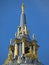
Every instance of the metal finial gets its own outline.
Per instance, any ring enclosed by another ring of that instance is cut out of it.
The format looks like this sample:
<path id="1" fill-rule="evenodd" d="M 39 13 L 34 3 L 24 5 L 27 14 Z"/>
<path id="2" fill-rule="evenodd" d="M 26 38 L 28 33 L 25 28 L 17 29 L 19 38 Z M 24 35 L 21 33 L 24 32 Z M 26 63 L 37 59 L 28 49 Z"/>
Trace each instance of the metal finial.
<path id="1" fill-rule="evenodd" d="M 17 34 L 15 31 L 15 36 L 16 38 Z"/>
<path id="2" fill-rule="evenodd" d="M 24 4 L 22 2 L 22 13 L 24 13 Z"/>
<path id="3" fill-rule="evenodd" d="M 10 39 L 10 46 L 12 43 L 12 39 Z"/>
<path id="4" fill-rule="evenodd" d="M 35 39 L 35 34 L 33 34 L 33 39 Z"/>

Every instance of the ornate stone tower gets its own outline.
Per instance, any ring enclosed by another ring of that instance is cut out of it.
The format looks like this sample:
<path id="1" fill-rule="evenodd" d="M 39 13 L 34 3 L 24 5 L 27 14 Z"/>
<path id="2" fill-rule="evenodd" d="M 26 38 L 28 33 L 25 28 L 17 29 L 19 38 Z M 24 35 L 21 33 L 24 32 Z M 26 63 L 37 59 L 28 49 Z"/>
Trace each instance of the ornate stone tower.
<path id="1" fill-rule="evenodd" d="M 39 63 L 38 56 L 38 51 L 39 45 L 37 44 L 37 40 L 35 39 L 35 35 L 33 33 L 33 38 L 31 39 L 30 40 L 29 33 L 26 22 L 26 16 L 24 10 L 24 4 L 22 4 L 22 11 L 20 19 L 20 25 L 18 27 L 17 33 L 15 33 L 15 39 L 13 41 L 11 38 L 10 43 L 9 50 L 8 57 L 4 64 L 5 65 L 19 65 L 17 64 L 22 65 L 27 65 L 25 64 L 30 65 L 32 64 L 33 65 L 43 65 L 40 61 Z"/>

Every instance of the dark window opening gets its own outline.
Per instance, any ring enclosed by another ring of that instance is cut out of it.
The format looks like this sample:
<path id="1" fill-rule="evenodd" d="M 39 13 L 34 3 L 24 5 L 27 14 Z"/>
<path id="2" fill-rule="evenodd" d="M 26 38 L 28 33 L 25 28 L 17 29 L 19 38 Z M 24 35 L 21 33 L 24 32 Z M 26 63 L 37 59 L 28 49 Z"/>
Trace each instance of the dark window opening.
<path id="1" fill-rule="evenodd" d="M 21 30 L 21 27 L 18 29 Z"/>
<path id="2" fill-rule="evenodd" d="M 29 47 L 25 47 L 25 53 L 29 53 Z"/>
<path id="3" fill-rule="evenodd" d="M 32 46 L 32 51 L 33 49 L 33 44 Z"/>

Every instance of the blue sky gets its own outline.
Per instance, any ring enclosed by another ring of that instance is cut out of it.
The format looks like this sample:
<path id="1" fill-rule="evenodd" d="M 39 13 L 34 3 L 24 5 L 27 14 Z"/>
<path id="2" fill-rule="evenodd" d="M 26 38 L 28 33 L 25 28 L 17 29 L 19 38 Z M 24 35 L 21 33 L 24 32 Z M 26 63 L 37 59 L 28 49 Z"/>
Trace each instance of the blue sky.
<path id="1" fill-rule="evenodd" d="M 29 31 L 31 39 L 32 37 L 33 32 L 35 34 L 38 41 L 38 43 L 40 46 L 38 53 L 39 59 L 44 65 L 49 65 L 49 0 L 24 0 L 25 10 L 27 24 Z M 0 0 L 0 65 L 2 65 L 6 59 L 8 55 L 8 52 L 9 42 L 12 37 L 13 40 L 15 36 L 15 32 L 17 32 L 17 28 L 20 22 L 21 7 L 23 0 Z"/>

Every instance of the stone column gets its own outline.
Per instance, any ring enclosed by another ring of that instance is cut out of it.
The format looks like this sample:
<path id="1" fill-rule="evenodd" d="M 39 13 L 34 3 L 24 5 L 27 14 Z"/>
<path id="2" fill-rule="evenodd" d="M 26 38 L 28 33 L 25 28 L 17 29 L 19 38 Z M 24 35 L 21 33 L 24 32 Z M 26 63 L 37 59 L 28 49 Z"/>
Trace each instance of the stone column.
<path id="1" fill-rule="evenodd" d="M 32 52 L 32 47 L 30 45 L 30 49 L 29 50 L 31 54 Z"/>
<path id="2" fill-rule="evenodd" d="M 23 40 L 22 43 L 22 54 L 25 54 L 25 45 Z"/>
<path id="3" fill-rule="evenodd" d="M 35 54 L 35 46 L 33 46 L 33 54 Z"/>
<path id="4" fill-rule="evenodd" d="M 15 46 L 14 57 L 18 56 L 18 45 L 16 43 Z"/>

